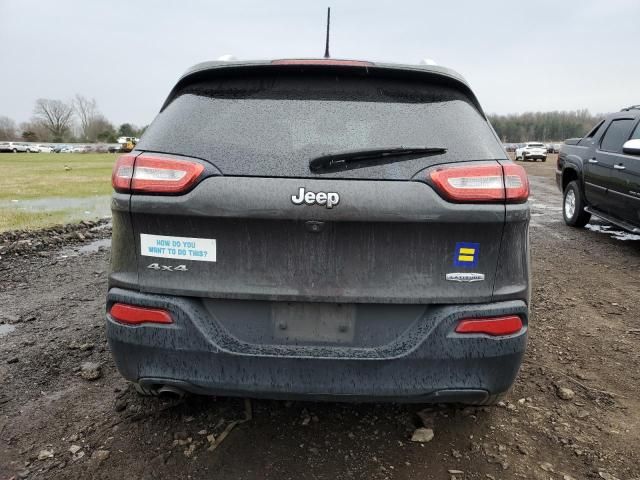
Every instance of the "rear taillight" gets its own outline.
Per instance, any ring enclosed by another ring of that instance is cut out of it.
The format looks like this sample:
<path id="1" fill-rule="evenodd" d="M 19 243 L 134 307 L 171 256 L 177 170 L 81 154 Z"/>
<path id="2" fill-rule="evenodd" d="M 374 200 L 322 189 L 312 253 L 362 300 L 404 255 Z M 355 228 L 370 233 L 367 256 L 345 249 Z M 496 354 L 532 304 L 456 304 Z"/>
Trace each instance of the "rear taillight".
<path id="1" fill-rule="evenodd" d="M 114 189 L 119 192 L 125 192 L 130 190 L 132 175 L 133 177 L 133 168 L 135 159 L 135 155 L 127 154 L 119 157 L 114 166 L 112 174 L 112 185 Z"/>
<path id="2" fill-rule="evenodd" d="M 111 317 L 117 322 L 130 325 L 137 325 L 145 323 L 168 324 L 173 323 L 170 314 L 166 310 L 151 308 L 129 305 L 121 303 L 115 303 L 110 310 Z"/>
<path id="3" fill-rule="evenodd" d="M 467 334 L 484 334 L 492 336 L 498 336 L 511 335 L 519 332 L 523 327 L 521 317 L 514 315 L 500 317 L 465 319 L 459 322 L 455 330 L 456 333 Z"/>
<path id="4" fill-rule="evenodd" d="M 512 164 L 506 164 L 502 166 L 504 174 L 506 202 L 511 203 L 521 203 L 527 201 L 529 194 L 529 186 L 528 177 L 524 168 L 518 165 Z"/>
<path id="5" fill-rule="evenodd" d="M 162 193 L 182 193 L 192 186 L 204 170 L 204 166 L 200 163 L 163 157 L 154 156 L 149 154 L 141 154 L 136 157 L 132 155 L 124 155 L 119 158 L 114 167 L 112 178 L 112 184 L 114 189 L 119 192 Z"/>
<path id="6" fill-rule="evenodd" d="M 525 202 L 529 194 L 528 178 L 524 169 L 518 165 L 508 164 L 503 166 L 499 164 L 491 164 L 489 165 L 468 165 L 449 167 L 440 167 L 430 172 L 430 177 L 437 189 L 449 200 L 466 203 L 483 202 L 499 202 L 506 201 L 512 203 Z"/>

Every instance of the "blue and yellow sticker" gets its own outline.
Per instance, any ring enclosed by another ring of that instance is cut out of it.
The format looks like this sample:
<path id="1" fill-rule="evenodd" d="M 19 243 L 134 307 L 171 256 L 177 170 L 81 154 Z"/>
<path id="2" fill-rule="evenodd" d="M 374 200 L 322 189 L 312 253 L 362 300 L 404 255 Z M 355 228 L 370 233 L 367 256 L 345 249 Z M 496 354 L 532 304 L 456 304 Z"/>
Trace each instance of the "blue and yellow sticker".
<path id="1" fill-rule="evenodd" d="M 455 267 L 472 268 L 477 267 L 479 255 L 479 243 L 463 242 L 457 242 L 455 247 L 454 262 L 453 261 Z"/>

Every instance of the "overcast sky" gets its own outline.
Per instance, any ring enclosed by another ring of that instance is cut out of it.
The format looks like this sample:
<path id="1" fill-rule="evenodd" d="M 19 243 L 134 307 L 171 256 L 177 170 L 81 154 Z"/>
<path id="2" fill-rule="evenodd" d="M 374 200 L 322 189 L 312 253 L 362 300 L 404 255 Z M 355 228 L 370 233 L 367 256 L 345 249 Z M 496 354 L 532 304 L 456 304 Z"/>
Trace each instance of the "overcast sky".
<path id="1" fill-rule="evenodd" d="M 246 59 L 322 56 L 324 47 L 326 5 L 332 7 L 331 53 L 333 57 L 415 63 L 426 57 L 460 72 L 467 78 L 487 112 L 502 113 L 532 111 L 589 109 L 593 113 L 614 111 L 640 101 L 640 0 L 551 0 L 533 1 L 499 0 L 415 1 L 329 0 L 325 3 L 314 1 L 249 1 L 75 0 L 0 0 L 0 113 L 20 122 L 30 119 L 34 102 L 39 97 L 68 100 L 76 93 L 95 98 L 101 111 L 114 123 L 149 124 L 178 77 L 192 64 L 230 54 Z"/>

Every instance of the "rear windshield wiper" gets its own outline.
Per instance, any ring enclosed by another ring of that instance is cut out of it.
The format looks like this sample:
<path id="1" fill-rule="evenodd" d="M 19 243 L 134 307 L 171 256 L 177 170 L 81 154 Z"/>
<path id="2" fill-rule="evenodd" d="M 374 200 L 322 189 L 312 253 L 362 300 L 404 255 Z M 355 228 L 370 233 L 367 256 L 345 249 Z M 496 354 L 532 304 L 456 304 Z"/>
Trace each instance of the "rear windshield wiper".
<path id="1" fill-rule="evenodd" d="M 345 170 L 383 164 L 390 163 L 433 155 L 438 155 L 446 153 L 447 149 L 443 147 L 409 146 L 396 146 L 380 148 L 364 149 L 338 152 L 317 157 L 309 161 L 309 168 L 312 172 L 319 173 L 340 170 Z"/>

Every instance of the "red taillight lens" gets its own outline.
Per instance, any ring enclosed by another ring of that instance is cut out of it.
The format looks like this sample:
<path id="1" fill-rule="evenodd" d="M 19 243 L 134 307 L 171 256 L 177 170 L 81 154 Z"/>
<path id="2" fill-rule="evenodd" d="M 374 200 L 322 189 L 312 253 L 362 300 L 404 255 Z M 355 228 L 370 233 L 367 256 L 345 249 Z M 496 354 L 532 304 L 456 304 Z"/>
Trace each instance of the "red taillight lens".
<path id="1" fill-rule="evenodd" d="M 522 202 L 527 200 L 529 192 L 528 180 L 524 169 L 517 165 L 510 164 L 503 166 L 497 163 L 488 165 L 466 165 L 451 167 L 441 167 L 430 172 L 430 178 L 441 193 L 449 200 L 466 203 L 481 202 Z"/>
<path id="2" fill-rule="evenodd" d="M 121 192 L 128 191 L 146 193 L 179 193 L 183 192 L 193 185 L 205 168 L 202 164 L 189 161 L 155 156 L 147 154 L 142 154 L 136 157 L 132 155 L 125 155 L 119 158 L 114 168 L 112 183 L 115 190 Z"/>
<path id="3" fill-rule="evenodd" d="M 444 167 L 432 171 L 430 175 L 432 180 L 441 193 L 451 200 L 463 202 L 492 202 L 504 200 L 505 196 L 502 168 L 498 163 L 491 165 Z"/>
<path id="4" fill-rule="evenodd" d="M 145 323 L 168 324 L 172 324 L 172 319 L 168 311 L 158 309 L 135 306 L 119 303 L 115 303 L 110 310 L 111 317 L 118 322 L 130 325 L 137 325 Z"/>
<path id="5" fill-rule="evenodd" d="M 460 321 L 455 330 L 456 333 L 471 334 L 486 334 L 492 336 L 499 336 L 510 335 L 518 332 L 522 329 L 523 325 L 521 318 L 515 315 L 509 316 L 487 318 L 467 319 Z"/>
<path id="6" fill-rule="evenodd" d="M 504 173 L 506 200 L 509 203 L 521 203 L 527 201 L 530 191 L 529 186 L 528 177 L 524 168 L 518 165 L 512 164 L 507 164 L 502 166 Z"/>
<path id="7" fill-rule="evenodd" d="M 135 155 L 127 154 L 119 157 L 114 166 L 112 174 L 112 185 L 114 189 L 119 192 L 125 192 L 130 190 L 132 175 L 133 177 L 133 168 L 135 159 Z"/>

